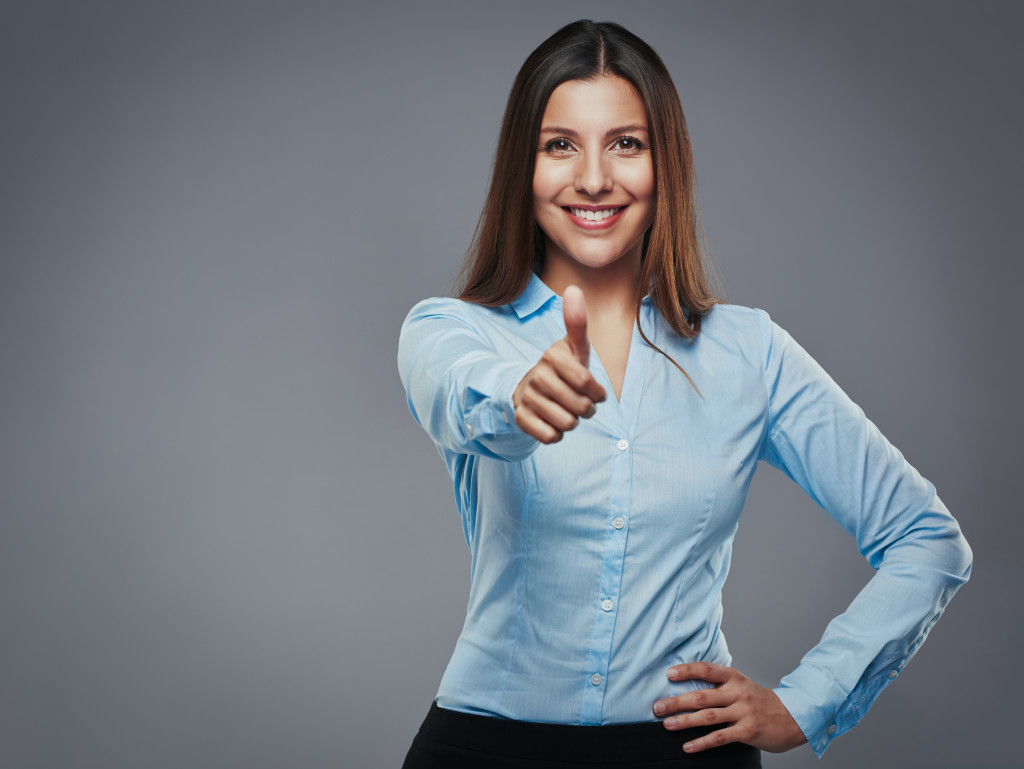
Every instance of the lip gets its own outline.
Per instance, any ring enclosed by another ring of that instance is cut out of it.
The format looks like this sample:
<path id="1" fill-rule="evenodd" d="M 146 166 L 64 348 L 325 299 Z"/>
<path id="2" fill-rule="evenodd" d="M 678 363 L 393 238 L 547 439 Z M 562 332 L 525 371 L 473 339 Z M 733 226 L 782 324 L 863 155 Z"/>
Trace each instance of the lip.
<path id="1" fill-rule="evenodd" d="M 581 229 L 593 231 L 606 229 L 612 226 L 617 222 L 628 207 L 628 205 L 585 205 L 562 206 L 561 207 L 573 224 Z M 590 211 L 600 211 L 619 208 L 620 209 L 617 213 L 602 220 L 598 221 L 587 220 L 576 216 L 571 212 L 572 208 Z"/>

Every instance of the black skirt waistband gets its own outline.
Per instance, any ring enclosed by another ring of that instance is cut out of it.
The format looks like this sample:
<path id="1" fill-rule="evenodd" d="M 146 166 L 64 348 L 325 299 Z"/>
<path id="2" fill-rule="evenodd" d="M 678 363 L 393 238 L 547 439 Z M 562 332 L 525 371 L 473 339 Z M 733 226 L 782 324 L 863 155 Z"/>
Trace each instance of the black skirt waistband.
<path id="1" fill-rule="evenodd" d="M 530 760 L 595 764 L 692 759 L 694 766 L 760 767 L 760 751 L 742 743 L 734 743 L 693 754 L 683 753 L 683 743 L 723 727 L 716 725 L 669 732 L 659 721 L 597 726 L 585 726 L 527 722 L 463 713 L 442 708 L 433 703 L 419 733 L 427 739 L 468 750 Z"/>

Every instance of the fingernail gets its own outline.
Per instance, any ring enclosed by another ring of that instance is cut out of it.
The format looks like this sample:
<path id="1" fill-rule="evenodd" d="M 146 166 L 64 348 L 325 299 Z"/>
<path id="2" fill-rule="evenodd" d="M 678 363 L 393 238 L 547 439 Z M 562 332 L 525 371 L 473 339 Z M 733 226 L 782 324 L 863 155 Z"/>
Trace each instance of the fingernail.
<path id="1" fill-rule="evenodd" d="M 672 668 L 668 669 L 667 674 L 668 678 L 673 679 L 677 678 L 678 676 L 678 672 L 675 668 Z"/>
<path id="2" fill-rule="evenodd" d="M 585 418 L 591 418 L 597 412 L 595 407 L 592 403 L 591 405 L 583 416 Z"/>
<path id="3" fill-rule="evenodd" d="M 676 718 L 668 718 L 663 722 L 665 727 L 670 728 L 675 727 L 676 723 Z"/>
<path id="4" fill-rule="evenodd" d="M 692 750 L 694 746 L 692 742 L 689 742 L 684 744 L 683 749 L 685 751 L 690 751 Z"/>
<path id="5" fill-rule="evenodd" d="M 666 706 L 663 703 L 659 702 L 654 705 L 654 712 L 659 715 L 663 714 L 666 710 Z"/>

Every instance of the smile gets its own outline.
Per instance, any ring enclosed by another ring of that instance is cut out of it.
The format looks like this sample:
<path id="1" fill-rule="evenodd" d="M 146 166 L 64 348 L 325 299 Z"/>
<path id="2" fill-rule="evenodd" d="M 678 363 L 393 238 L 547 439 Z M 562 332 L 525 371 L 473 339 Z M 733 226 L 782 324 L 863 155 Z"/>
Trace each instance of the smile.
<path id="1" fill-rule="evenodd" d="M 597 209 L 581 208 L 565 206 L 563 209 L 568 215 L 574 225 L 583 230 L 603 230 L 611 227 L 620 219 L 622 214 L 628 206 L 622 206 Z"/>
<path id="2" fill-rule="evenodd" d="M 624 206 L 599 210 L 592 210 L 569 207 L 564 207 L 572 216 L 589 221 L 599 222 L 609 218 L 617 214 L 623 210 Z"/>

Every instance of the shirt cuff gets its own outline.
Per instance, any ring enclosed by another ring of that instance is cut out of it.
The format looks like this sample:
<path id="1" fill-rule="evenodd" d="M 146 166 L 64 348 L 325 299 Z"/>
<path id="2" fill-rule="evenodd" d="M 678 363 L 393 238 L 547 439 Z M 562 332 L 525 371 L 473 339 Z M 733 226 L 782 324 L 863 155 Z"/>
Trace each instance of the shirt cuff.
<path id="1" fill-rule="evenodd" d="M 843 704 L 836 711 L 834 701 L 822 701 L 814 698 L 801 689 L 786 685 L 784 680 L 781 686 L 773 690 L 797 723 L 815 754 L 820 758 L 830 744 L 832 740 L 849 730 L 860 720 L 860 716 L 840 691 L 834 693 Z"/>
<path id="2" fill-rule="evenodd" d="M 514 461 L 524 459 L 536 449 L 539 443 L 535 438 L 524 433 L 515 421 L 515 407 L 511 398 L 520 381 L 532 367 L 530 363 L 508 364 L 508 370 L 500 375 L 490 396 L 477 403 L 466 416 L 465 429 L 467 439 L 476 441 L 504 458 Z"/>

